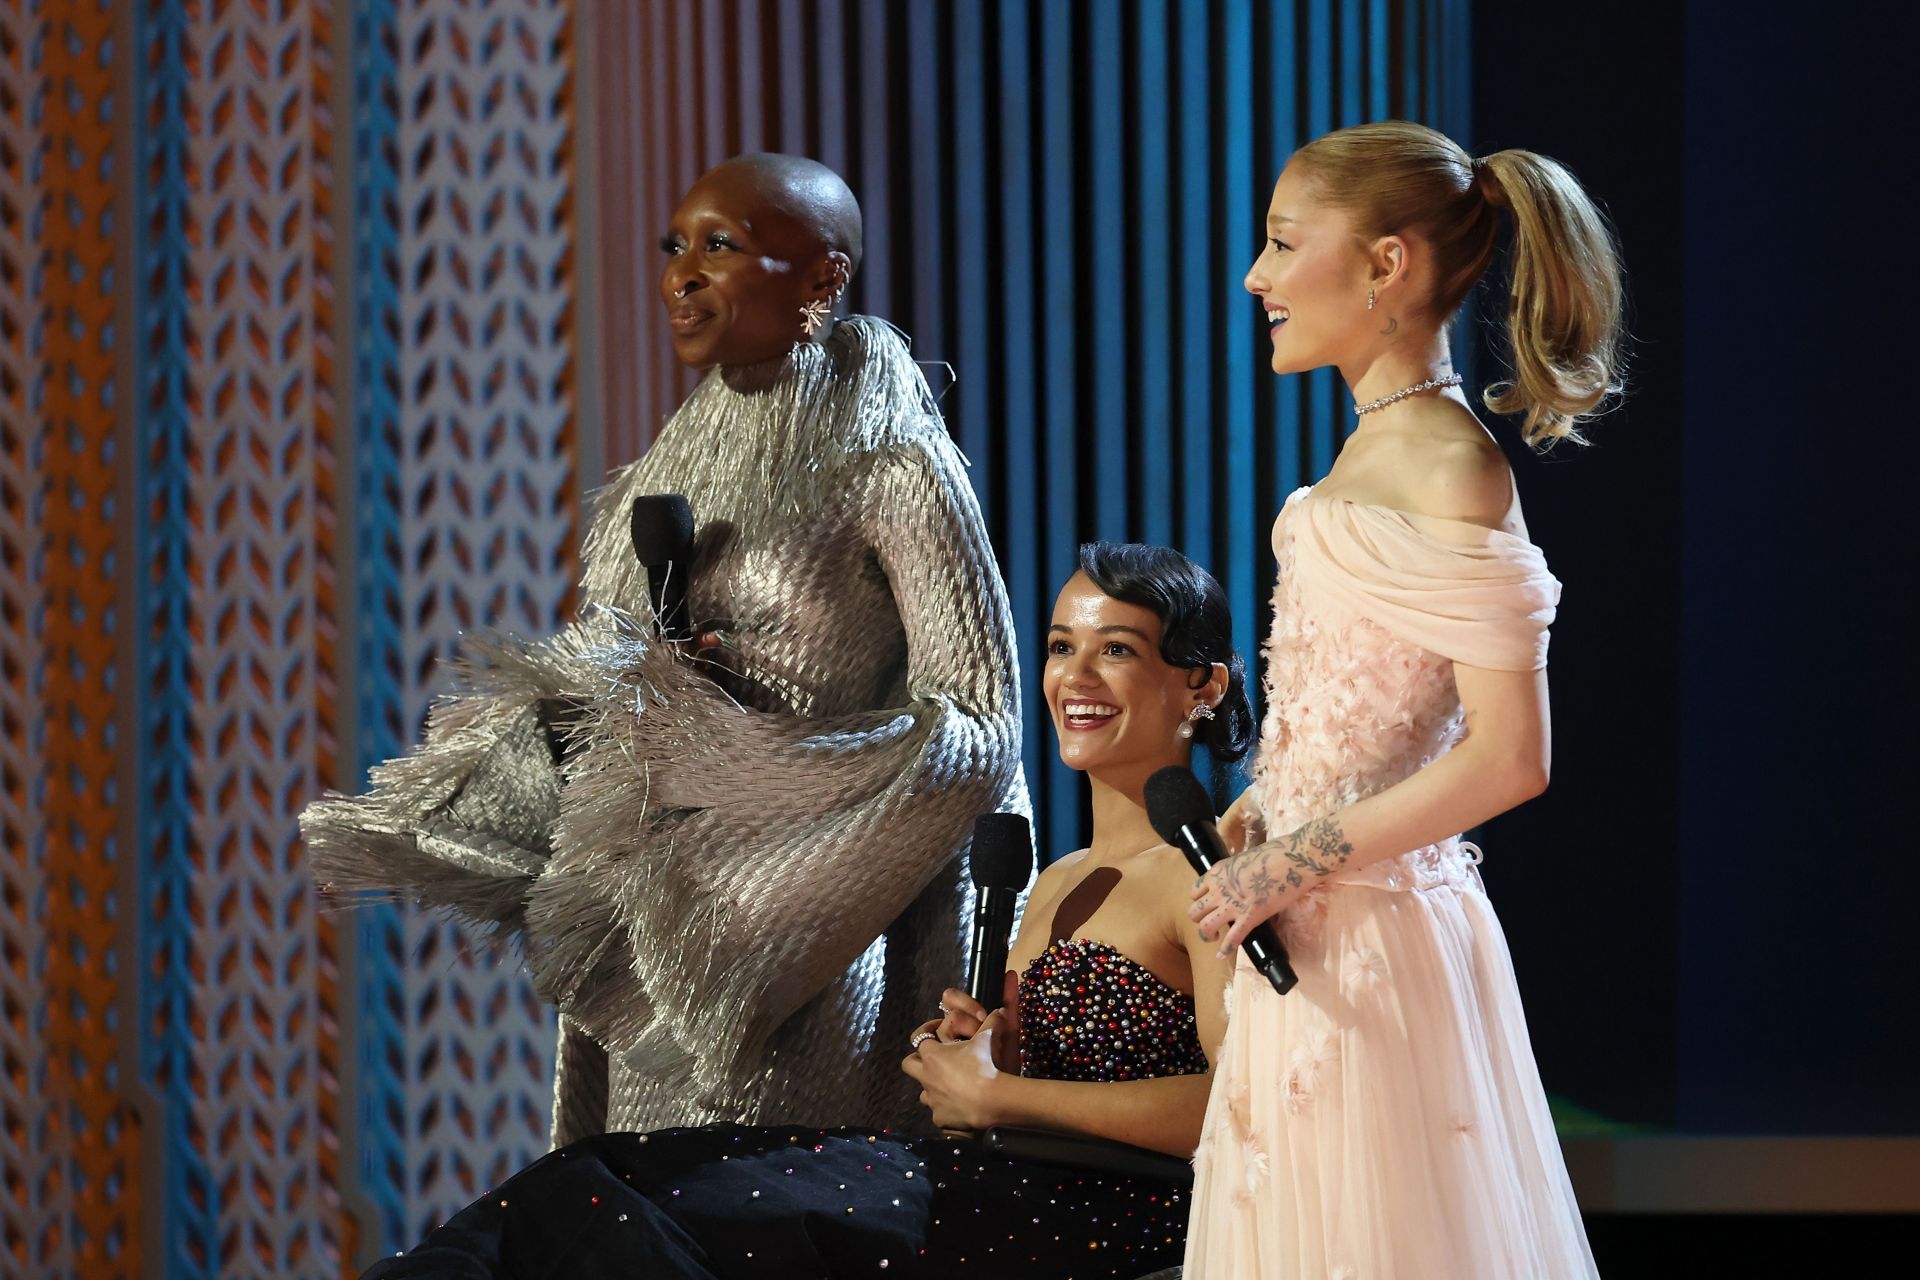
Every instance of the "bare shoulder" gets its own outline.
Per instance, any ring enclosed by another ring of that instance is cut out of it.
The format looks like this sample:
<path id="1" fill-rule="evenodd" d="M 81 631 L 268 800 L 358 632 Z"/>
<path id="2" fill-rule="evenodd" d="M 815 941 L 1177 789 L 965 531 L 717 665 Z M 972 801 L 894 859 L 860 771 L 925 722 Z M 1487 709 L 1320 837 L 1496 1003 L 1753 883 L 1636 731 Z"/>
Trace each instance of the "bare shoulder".
<path id="1" fill-rule="evenodd" d="M 1063 873 L 1068 869 L 1086 860 L 1091 852 L 1090 848 L 1082 848 L 1064 855 L 1047 864 L 1041 873 L 1043 877 L 1049 874 L 1058 872 Z"/>
<path id="2" fill-rule="evenodd" d="M 1409 406 L 1401 416 L 1350 437 L 1325 484 L 1331 493 L 1363 505 L 1376 505 L 1415 514 L 1517 531 L 1519 516 L 1511 472 L 1497 442 L 1465 404 L 1449 399 Z"/>
<path id="3" fill-rule="evenodd" d="M 1187 917 L 1196 874 L 1180 852 L 1171 845 L 1161 844 L 1144 850 L 1128 859 L 1129 873 L 1138 877 L 1145 888 L 1147 901 L 1152 903 L 1158 928 L 1169 943 L 1182 950 L 1190 950 L 1196 927 Z"/>
<path id="4" fill-rule="evenodd" d="M 1417 465 L 1409 469 L 1406 484 L 1406 507 L 1415 513 L 1498 528 L 1508 526 L 1515 517 L 1516 494 L 1511 471 L 1498 445 L 1483 431 L 1422 440 L 1409 448 L 1418 454 Z"/>
<path id="5" fill-rule="evenodd" d="M 1195 872 L 1179 851 L 1172 846 L 1164 844 L 1145 851 L 1139 858 L 1145 874 L 1154 887 L 1154 893 L 1177 907 L 1177 918 L 1184 919 L 1191 889 L 1197 877 Z"/>
<path id="6" fill-rule="evenodd" d="M 1195 874 L 1182 855 L 1172 845 L 1158 844 L 1128 855 L 1119 864 L 1127 876 L 1149 886 L 1148 892 L 1155 898 L 1168 894 L 1175 894 L 1183 909 L 1187 894 L 1195 879 Z"/>
<path id="7" fill-rule="evenodd" d="M 1066 881 L 1076 878 L 1081 874 L 1090 850 L 1084 848 L 1065 855 L 1042 867 L 1032 886 L 1032 896 L 1037 896 Z"/>

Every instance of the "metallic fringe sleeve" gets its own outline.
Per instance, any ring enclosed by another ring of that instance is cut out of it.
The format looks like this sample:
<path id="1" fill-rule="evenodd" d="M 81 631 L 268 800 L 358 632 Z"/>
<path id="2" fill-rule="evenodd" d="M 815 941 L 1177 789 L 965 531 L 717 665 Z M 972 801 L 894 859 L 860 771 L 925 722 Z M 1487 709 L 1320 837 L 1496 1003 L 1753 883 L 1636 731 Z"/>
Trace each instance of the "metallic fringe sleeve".
<path id="1" fill-rule="evenodd" d="M 982 810 L 1024 801 L 1018 777 L 1018 686 L 1008 605 L 958 453 L 942 440 L 879 451 L 865 474 L 864 524 L 898 607 L 908 644 L 908 703 L 899 708 L 821 720 L 742 708 L 684 663 L 629 633 L 585 656 L 599 671 L 594 723 L 568 767 L 567 803 L 555 829 L 554 856 L 530 889 L 527 911 L 528 956 L 541 989 L 636 1072 L 683 1081 L 705 1098 L 743 1087 L 771 1031 L 860 955 L 966 845 L 973 820 Z"/>
<path id="2" fill-rule="evenodd" d="M 553 763 L 541 701 L 579 687 L 594 671 L 581 657 L 586 647 L 583 630 L 574 627 L 536 645 L 493 636 L 468 636 L 460 662 L 452 664 L 455 690 L 434 703 L 424 741 L 415 751 L 371 769 L 369 792 L 360 796 L 331 795 L 308 806 L 299 819 L 310 865 L 324 893 L 337 901 L 372 895 L 445 908 L 510 940 L 523 927 L 526 892 L 551 855 L 551 829 L 559 813 L 560 775 Z"/>

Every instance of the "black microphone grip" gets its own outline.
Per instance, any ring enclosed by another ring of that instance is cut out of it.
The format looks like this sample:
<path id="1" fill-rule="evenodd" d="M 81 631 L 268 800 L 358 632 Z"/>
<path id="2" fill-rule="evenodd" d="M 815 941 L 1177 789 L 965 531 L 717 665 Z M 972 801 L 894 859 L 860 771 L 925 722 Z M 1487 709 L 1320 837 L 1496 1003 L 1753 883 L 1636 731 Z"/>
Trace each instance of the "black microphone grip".
<path id="1" fill-rule="evenodd" d="M 1013 918 L 1018 895 L 1018 890 L 992 887 L 981 887 L 977 889 L 966 987 L 967 993 L 989 1012 L 1001 1007 L 1004 1001 L 1004 980 Z"/>
<path id="2" fill-rule="evenodd" d="M 1285 950 L 1270 921 L 1256 926 L 1242 942 L 1242 949 L 1256 968 L 1265 976 L 1277 994 L 1286 995 L 1299 981 Z M 1203 876 L 1215 865 L 1229 856 L 1217 831 L 1211 824 L 1201 826 L 1182 824 L 1179 829 L 1180 839 L 1174 842 L 1196 873 Z"/>
<path id="3" fill-rule="evenodd" d="M 687 606 L 687 574 L 681 562 L 670 561 L 663 565 L 647 566 L 650 604 L 657 620 L 662 639 L 670 643 L 691 641 L 693 637 Z"/>

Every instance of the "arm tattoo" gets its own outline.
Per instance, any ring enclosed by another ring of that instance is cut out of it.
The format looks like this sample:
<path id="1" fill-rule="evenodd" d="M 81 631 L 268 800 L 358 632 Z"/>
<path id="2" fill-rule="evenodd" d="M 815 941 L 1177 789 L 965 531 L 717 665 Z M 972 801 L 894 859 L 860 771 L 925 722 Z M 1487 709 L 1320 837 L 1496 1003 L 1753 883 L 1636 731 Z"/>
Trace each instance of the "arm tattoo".
<path id="1" fill-rule="evenodd" d="M 1289 887 L 1297 887 L 1303 882 L 1302 873 L 1317 879 L 1323 879 L 1340 870 L 1352 853 L 1352 847 L 1335 818 L 1325 817 L 1310 822 L 1273 844 L 1274 850 L 1289 864 L 1285 878 Z"/>
<path id="2" fill-rule="evenodd" d="M 1290 834 L 1260 848 L 1230 858 L 1219 865 L 1219 891 L 1226 905 L 1237 913 L 1246 913 L 1253 905 L 1278 892 L 1301 887 L 1310 879 L 1321 880 L 1337 872 L 1352 854 L 1352 847 L 1334 817 L 1316 819 Z M 1276 876 L 1274 864 L 1276 857 L 1285 864 L 1283 873 Z"/>

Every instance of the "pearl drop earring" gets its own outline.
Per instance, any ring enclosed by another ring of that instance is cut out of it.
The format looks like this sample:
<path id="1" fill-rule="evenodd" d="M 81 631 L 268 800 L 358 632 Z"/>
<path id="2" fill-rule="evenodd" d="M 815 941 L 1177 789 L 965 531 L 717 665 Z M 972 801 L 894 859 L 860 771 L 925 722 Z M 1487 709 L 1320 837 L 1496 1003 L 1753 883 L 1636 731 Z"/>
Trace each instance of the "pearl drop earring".
<path id="1" fill-rule="evenodd" d="M 1203 720 L 1211 720 L 1216 717 L 1211 706 L 1204 703 L 1196 703 L 1177 731 L 1179 737 L 1190 740 L 1195 734 L 1195 722 Z"/>

